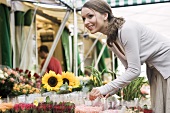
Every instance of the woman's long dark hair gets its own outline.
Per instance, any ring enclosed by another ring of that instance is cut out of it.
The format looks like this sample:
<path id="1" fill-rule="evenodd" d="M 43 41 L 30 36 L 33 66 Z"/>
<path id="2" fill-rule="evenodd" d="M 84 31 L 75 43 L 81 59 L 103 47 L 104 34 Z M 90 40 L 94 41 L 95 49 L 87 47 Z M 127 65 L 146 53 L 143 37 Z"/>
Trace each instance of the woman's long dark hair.
<path id="1" fill-rule="evenodd" d="M 100 13 L 101 14 L 108 13 L 108 24 L 107 39 L 107 45 L 111 47 L 112 47 L 112 44 L 115 40 L 116 42 L 116 38 L 118 37 L 118 29 L 122 26 L 125 21 L 124 18 L 120 17 L 115 17 L 113 16 L 111 8 L 105 1 L 101 0 L 90 0 L 84 4 L 82 8 L 84 7 L 95 10 L 96 11 Z"/>

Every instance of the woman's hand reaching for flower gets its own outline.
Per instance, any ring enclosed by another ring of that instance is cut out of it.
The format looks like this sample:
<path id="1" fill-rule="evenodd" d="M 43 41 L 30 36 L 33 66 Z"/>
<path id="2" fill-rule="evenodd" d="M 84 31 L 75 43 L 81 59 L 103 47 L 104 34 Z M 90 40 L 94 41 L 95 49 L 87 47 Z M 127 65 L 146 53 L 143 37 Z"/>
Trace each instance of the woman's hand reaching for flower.
<path id="1" fill-rule="evenodd" d="M 93 88 L 89 95 L 89 99 L 91 100 L 95 100 L 97 97 L 102 98 L 103 96 L 97 88 Z"/>

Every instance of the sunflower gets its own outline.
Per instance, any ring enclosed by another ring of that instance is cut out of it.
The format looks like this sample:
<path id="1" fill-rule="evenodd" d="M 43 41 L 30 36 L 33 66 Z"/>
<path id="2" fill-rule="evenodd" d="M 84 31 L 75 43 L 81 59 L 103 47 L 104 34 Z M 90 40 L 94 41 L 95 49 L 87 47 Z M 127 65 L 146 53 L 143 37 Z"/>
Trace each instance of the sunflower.
<path id="1" fill-rule="evenodd" d="M 77 76 L 76 78 L 75 76 L 75 83 L 73 87 L 75 88 L 80 86 L 80 81 Z"/>
<path id="2" fill-rule="evenodd" d="M 74 86 L 75 84 L 75 75 L 74 74 L 70 72 L 65 72 L 67 73 L 63 72 L 62 73 L 63 85 L 64 83 L 65 85 L 66 81 L 69 86 Z"/>
<path id="3" fill-rule="evenodd" d="M 63 83 L 63 81 L 61 75 L 59 74 L 56 75 L 54 71 L 49 71 L 49 73 L 46 73 L 42 78 L 43 89 L 44 88 L 48 90 L 46 91 L 58 91 L 60 87 Z"/>

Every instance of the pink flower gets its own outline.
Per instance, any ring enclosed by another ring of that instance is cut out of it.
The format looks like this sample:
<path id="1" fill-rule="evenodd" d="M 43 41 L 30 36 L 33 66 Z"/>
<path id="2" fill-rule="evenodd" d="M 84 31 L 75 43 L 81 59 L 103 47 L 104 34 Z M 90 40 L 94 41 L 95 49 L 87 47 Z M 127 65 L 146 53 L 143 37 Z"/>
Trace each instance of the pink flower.
<path id="1" fill-rule="evenodd" d="M 13 82 L 16 80 L 14 78 L 10 78 L 10 81 Z"/>
<path id="2" fill-rule="evenodd" d="M 15 104 L 13 108 L 15 112 L 19 112 L 20 109 L 19 104 Z"/>
<path id="3" fill-rule="evenodd" d="M 1 83 L 4 84 L 6 82 L 3 80 L 1 80 Z"/>
<path id="4" fill-rule="evenodd" d="M 24 77 L 23 79 L 23 76 L 20 76 L 19 79 L 21 81 L 23 81 Z"/>
<path id="5" fill-rule="evenodd" d="M 35 84 L 31 81 L 29 81 L 29 84 L 32 86 Z"/>
<path id="6" fill-rule="evenodd" d="M 40 90 L 41 86 L 41 82 L 37 82 L 36 84 L 36 88 L 39 88 Z"/>
<path id="7" fill-rule="evenodd" d="M 150 94 L 150 86 L 145 84 L 143 85 L 142 86 L 140 90 L 142 94 Z"/>
<path id="8" fill-rule="evenodd" d="M 4 70 L 6 72 L 9 70 L 5 67 Z"/>
<path id="9" fill-rule="evenodd" d="M 11 75 L 11 70 L 8 70 L 7 73 L 9 75 Z"/>
<path id="10" fill-rule="evenodd" d="M 20 75 L 15 71 L 13 71 L 13 74 L 17 77 Z"/>
<path id="11" fill-rule="evenodd" d="M 24 103 L 18 103 L 20 104 L 15 104 L 13 108 L 15 112 L 18 112 L 22 110 L 22 111 L 27 110 L 31 110 L 36 107 L 34 106 L 36 105 Z"/>

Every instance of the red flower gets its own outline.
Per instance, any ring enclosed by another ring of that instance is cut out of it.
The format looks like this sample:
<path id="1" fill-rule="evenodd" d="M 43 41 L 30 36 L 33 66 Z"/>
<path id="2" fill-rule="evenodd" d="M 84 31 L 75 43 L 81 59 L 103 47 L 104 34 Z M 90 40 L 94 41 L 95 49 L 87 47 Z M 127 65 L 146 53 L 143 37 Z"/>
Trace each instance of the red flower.
<path id="1" fill-rule="evenodd" d="M 37 108 L 38 111 L 40 112 L 47 111 L 51 111 L 53 107 L 53 105 L 52 104 L 44 103 L 40 103 Z"/>
<path id="2" fill-rule="evenodd" d="M 15 112 L 19 112 L 20 109 L 19 104 L 15 104 L 13 108 Z"/>
<path id="3" fill-rule="evenodd" d="M 144 113 L 152 113 L 152 110 L 146 109 L 144 109 Z"/>
<path id="4" fill-rule="evenodd" d="M 37 73 L 33 73 L 35 74 L 33 75 L 36 79 L 40 77 Z"/>
<path id="5" fill-rule="evenodd" d="M 27 110 L 31 110 L 36 107 L 34 106 L 36 105 L 24 103 L 18 103 L 20 104 L 15 104 L 13 108 L 15 112 L 18 112 L 22 110 L 23 111 Z"/>
<path id="6" fill-rule="evenodd" d="M 16 71 L 19 71 L 19 68 L 16 68 Z"/>
<path id="7" fill-rule="evenodd" d="M 28 77 L 29 78 L 31 78 L 31 74 L 29 72 Z"/>
<path id="8" fill-rule="evenodd" d="M 21 69 L 20 68 L 19 73 L 22 73 L 24 71 Z"/>
<path id="9" fill-rule="evenodd" d="M 30 70 L 25 70 L 25 74 L 27 74 L 29 71 Z"/>

